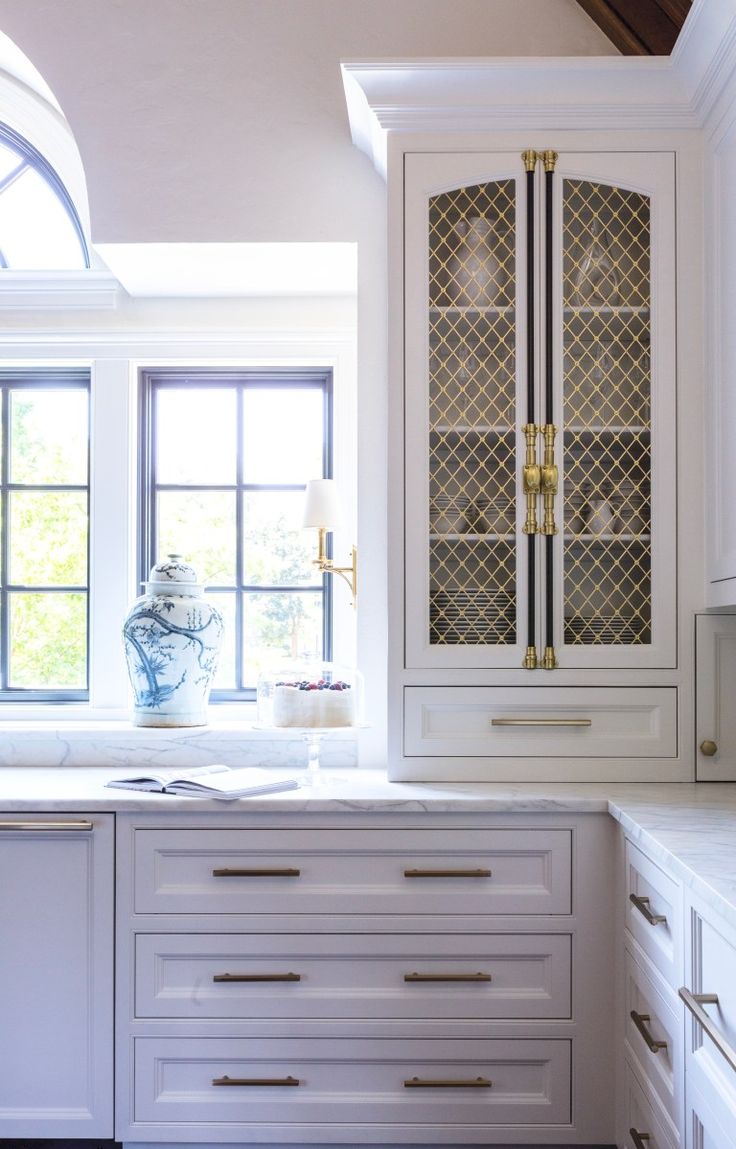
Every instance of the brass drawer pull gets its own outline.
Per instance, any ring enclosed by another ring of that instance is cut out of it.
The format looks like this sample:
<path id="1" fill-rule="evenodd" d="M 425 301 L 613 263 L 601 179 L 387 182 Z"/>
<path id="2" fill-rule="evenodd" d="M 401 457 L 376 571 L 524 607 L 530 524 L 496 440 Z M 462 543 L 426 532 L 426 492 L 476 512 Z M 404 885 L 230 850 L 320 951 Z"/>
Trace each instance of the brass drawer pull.
<path id="1" fill-rule="evenodd" d="M 631 893 L 629 896 L 629 900 L 651 926 L 666 923 L 667 919 L 665 915 L 657 914 L 653 913 L 649 907 L 650 901 L 649 897 L 641 896 Z"/>
<path id="2" fill-rule="evenodd" d="M 259 1086 L 299 1086 L 300 1080 L 289 1076 L 285 1078 L 232 1078 L 225 1076 L 221 1078 L 216 1078 L 212 1080 L 212 1086 L 234 1086 L 238 1087 Z"/>
<path id="3" fill-rule="evenodd" d="M 667 1048 L 667 1042 L 654 1039 L 651 1034 L 646 1024 L 652 1019 L 649 1014 L 643 1015 L 634 1010 L 630 1010 L 630 1015 L 635 1027 L 642 1037 L 650 1051 L 656 1054 L 662 1049 Z"/>
<path id="4" fill-rule="evenodd" d="M 226 973 L 213 975 L 213 982 L 218 983 L 271 982 L 299 982 L 302 975 L 292 972 L 284 973 L 254 973 L 236 974 Z"/>
<path id="5" fill-rule="evenodd" d="M 713 1022 L 702 1006 L 706 1004 L 718 1005 L 719 999 L 717 994 L 697 994 L 693 993 L 685 987 L 681 987 L 677 992 L 685 1005 L 698 1022 L 723 1057 L 732 1069 L 736 1071 L 736 1052 Z"/>
<path id="6" fill-rule="evenodd" d="M 93 825 L 92 821 L 37 821 L 0 821 L 0 831 L 42 832 L 47 831 L 93 831 Z"/>
<path id="7" fill-rule="evenodd" d="M 219 868 L 212 871 L 213 877 L 295 877 L 300 876 L 301 871 L 297 868 Z"/>
<path id="8" fill-rule="evenodd" d="M 473 1079 L 424 1079 L 415 1077 L 404 1081 L 404 1087 L 409 1088 L 492 1088 L 492 1081 L 481 1077 Z"/>
<path id="9" fill-rule="evenodd" d="M 414 972 L 404 974 L 404 982 L 491 982 L 491 974 L 481 972 L 469 973 L 427 973 Z"/>
<path id="10" fill-rule="evenodd" d="M 592 720 L 588 718 L 491 718 L 491 726 L 506 727 L 592 727 Z"/>
<path id="11" fill-rule="evenodd" d="M 641 1133 L 633 1127 L 628 1131 L 636 1149 L 647 1149 L 647 1143 L 650 1139 L 650 1134 L 645 1133 Z"/>
<path id="12" fill-rule="evenodd" d="M 477 868 L 475 869 L 408 869 L 404 870 L 404 876 L 408 878 L 454 878 L 458 877 L 479 878 L 485 878 L 493 876 L 490 869 Z"/>

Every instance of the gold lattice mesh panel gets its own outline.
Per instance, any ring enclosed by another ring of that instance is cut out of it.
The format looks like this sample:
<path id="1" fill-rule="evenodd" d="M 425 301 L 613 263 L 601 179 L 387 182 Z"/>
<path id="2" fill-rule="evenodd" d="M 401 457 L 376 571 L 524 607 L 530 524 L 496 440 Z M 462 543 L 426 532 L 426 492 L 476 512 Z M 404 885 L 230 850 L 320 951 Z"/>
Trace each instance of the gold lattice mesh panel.
<path id="1" fill-rule="evenodd" d="M 515 318 L 515 184 L 510 180 L 464 188 L 432 198 L 429 205 L 429 372 L 430 431 L 429 454 L 430 638 L 432 644 L 503 644 L 515 642 L 515 489 L 516 485 L 515 424 L 516 323 Z"/>
<path id="2" fill-rule="evenodd" d="M 564 569 L 565 643 L 583 645 L 637 645 L 651 642 L 650 230 L 648 197 L 607 185 L 564 180 L 563 204 L 564 402 Z"/>

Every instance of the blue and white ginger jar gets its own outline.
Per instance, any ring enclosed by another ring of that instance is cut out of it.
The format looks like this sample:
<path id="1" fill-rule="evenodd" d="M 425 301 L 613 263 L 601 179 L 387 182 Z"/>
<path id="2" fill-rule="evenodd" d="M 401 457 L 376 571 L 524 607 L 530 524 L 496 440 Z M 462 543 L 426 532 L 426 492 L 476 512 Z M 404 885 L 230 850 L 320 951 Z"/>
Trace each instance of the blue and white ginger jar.
<path id="1" fill-rule="evenodd" d="M 157 563 L 151 570 L 144 594 L 131 607 L 123 627 L 128 670 L 134 693 L 134 725 L 152 727 L 184 727 L 206 725 L 208 699 L 222 643 L 223 620 L 219 611 L 204 597 L 204 586 L 198 583 L 194 569 L 182 561 L 180 555 L 169 555 L 167 561 Z"/>

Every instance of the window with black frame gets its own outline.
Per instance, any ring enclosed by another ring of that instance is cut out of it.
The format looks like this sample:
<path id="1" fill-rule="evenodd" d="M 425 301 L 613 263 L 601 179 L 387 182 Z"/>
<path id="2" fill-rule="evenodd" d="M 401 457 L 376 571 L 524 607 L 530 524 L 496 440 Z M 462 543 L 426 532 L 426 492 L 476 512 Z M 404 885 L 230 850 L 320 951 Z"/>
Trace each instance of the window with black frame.
<path id="1" fill-rule="evenodd" d="M 89 375 L 87 373 L 6 372 L 0 376 L 0 515 L 0 697 L 7 700 L 76 701 L 88 698 L 89 500 Z"/>
<path id="2" fill-rule="evenodd" d="M 225 639 L 211 701 L 253 700 L 260 671 L 279 663 L 331 658 L 331 609 L 329 581 L 314 567 L 314 538 L 301 527 L 306 481 L 332 473 L 332 379 L 329 370 L 251 369 L 214 371 L 146 371 L 141 378 L 140 537 L 140 579 L 144 582 L 154 561 L 175 553 L 191 564 L 225 619 Z"/>

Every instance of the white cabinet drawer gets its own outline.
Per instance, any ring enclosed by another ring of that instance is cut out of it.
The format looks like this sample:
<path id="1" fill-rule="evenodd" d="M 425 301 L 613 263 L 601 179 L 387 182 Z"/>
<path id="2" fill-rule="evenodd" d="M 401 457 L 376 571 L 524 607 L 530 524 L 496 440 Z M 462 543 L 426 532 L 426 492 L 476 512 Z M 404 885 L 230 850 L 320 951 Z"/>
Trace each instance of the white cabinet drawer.
<path id="1" fill-rule="evenodd" d="M 646 857 L 636 846 L 627 840 L 625 857 L 626 873 L 625 891 L 626 895 L 625 915 L 627 928 L 653 963 L 660 971 L 673 989 L 679 988 L 682 978 L 682 895 L 680 886 Z"/>
<path id="2" fill-rule="evenodd" d="M 683 1101 L 682 1096 L 683 1063 L 682 1018 L 681 1010 L 677 1009 L 677 999 L 664 995 L 626 950 L 624 995 L 625 1009 L 625 1055 L 637 1069 L 638 1074 L 651 1088 L 659 1099 L 673 1126 L 671 1133 L 674 1140 L 681 1125 Z"/>
<path id="3" fill-rule="evenodd" d="M 571 941 L 570 935 L 398 935 L 253 935 L 143 934 L 136 937 L 136 1016 L 180 1018 L 566 1018 L 570 1016 Z"/>
<path id="4" fill-rule="evenodd" d="M 506 914 L 569 913 L 571 908 L 571 836 L 569 830 L 393 830 L 389 831 L 301 829 L 282 832 L 267 830 L 155 830 L 135 831 L 135 911 L 139 914 Z"/>
<path id="5" fill-rule="evenodd" d="M 686 1149 L 736 1149 L 736 1113 L 716 1097 L 709 1104 L 688 1077 L 686 1103 Z"/>
<path id="6" fill-rule="evenodd" d="M 625 1125 L 623 1132 L 623 1149 L 676 1149 L 679 1141 L 668 1118 L 660 1111 L 656 1101 L 650 1100 L 645 1094 L 628 1064 L 625 1069 L 625 1099 L 624 1103 Z"/>
<path id="7" fill-rule="evenodd" d="M 281 1129 L 295 1141 L 322 1137 L 350 1143 L 361 1124 L 392 1123 L 403 1128 L 482 1124 L 560 1124 L 570 1122 L 570 1043 L 566 1040 L 367 1040 L 336 1038 L 290 1039 L 182 1038 L 140 1038 L 135 1041 L 135 1121 L 167 1124 L 174 1139 L 174 1123 L 196 1123 L 199 1141 L 207 1125 L 231 1126 L 251 1136 L 265 1123 L 272 1135 Z M 255 1084 L 212 1084 L 226 1078 Z"/>
<path id="8" fill-rule="evenodd" d="M 404 691 L 405 709 L 404 751 L 407 756 L 580 757 L 652 758 L 677 755 L 677 693 L 675 688 L 579 688 L 533 687 L 518 688 L 466 687 L 408 687 Z"/>
<path id="9" fill-rule="evenodd" d="M 692 1073 L 694 1081 L 707 1102 L 711 1102 L 711 1095 L 725 1099 L 733 1109 L 736 1122 L 736 1068 L 730 1063 L 736 1060 L 736 938 L 725 925 L 718 928 L 694 908 L 691 912 L 691 945 L 692 965 L 681 993 L 686 1003 L 686 1045 L 688 1057 L 688 1074 Z M 698 1006 L 707 1015 L 712 1031 L 712 1039 L 697 1019 Z M 691 994 L 717 997 L 717 1001 L 693 1002 Z M 687 1008 L 689 1002 L 695 1009 Z"/>

